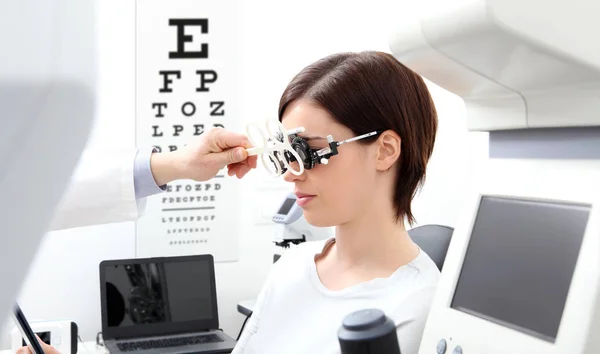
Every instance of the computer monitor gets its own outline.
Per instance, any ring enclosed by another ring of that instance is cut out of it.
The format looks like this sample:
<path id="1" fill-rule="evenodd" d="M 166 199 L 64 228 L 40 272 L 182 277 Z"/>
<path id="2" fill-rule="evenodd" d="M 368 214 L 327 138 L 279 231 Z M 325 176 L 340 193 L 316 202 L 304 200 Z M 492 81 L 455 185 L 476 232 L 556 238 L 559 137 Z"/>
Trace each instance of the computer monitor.
<path id="1" fill-rule="evenodd" d="M 422 340 L 420 353 L 461 354 L 479 353 L 548 354 L 589 354 L 600 349 L 598 338 L 600 331 L 600 317 L 596 308 L 598 303 L 600 236 L 600 204 L 592 192 L 587 195 L 574 195 L 566 199 L 563 188 L 557 193 L 544 189 L 525 191 L 504 187 L 479 190 L 473 199 L 464 219 L 456 226 L 448 252 L 445 265 L 432 306 Z"/>

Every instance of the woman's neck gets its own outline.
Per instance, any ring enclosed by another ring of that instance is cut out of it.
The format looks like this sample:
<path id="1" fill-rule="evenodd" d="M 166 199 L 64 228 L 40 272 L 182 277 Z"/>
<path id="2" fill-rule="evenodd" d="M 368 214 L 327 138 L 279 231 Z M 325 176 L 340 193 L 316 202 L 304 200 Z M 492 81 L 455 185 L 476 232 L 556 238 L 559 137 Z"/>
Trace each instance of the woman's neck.
<path id="1" fill-rule="evenodd" d="M 349 222 L 336 227 L 336 239 L 335 246 L 332 250 L 332 255 L 338 265 L 344 268 L 368 268 L 374 270 L 386 270 L 391 272 L 413 260 L 418 255 L 419 249 L 411 240 L 402 222 L 395 222 L 393 212 L 382 212 L 383 210 L 394 211 L 388 205 L 380 208 L 370 208 L 369 213 Z"/>

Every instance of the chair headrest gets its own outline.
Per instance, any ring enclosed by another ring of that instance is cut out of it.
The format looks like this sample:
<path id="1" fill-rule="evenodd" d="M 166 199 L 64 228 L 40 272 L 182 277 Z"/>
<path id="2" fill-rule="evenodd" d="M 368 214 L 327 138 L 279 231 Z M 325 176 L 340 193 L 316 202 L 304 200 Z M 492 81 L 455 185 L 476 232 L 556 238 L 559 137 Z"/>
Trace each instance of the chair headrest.
<path id="1" fill-rule="evenodd" d="M 442 270 L 446 255 L 454 229 L 449 226 L 433 224 L 429 224 L 416 227 L 407 231 L 411 238 L 436 264 L 439 270 Z"/>

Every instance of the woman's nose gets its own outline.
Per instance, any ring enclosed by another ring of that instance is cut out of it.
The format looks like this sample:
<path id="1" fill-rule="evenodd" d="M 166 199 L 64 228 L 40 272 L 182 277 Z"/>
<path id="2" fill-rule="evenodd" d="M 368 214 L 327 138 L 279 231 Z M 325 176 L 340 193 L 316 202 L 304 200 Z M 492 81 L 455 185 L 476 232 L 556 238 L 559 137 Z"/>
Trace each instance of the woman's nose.
<path id="1" fill-rule="evenodd" d="M 289 167 L 285 173 L 284 173 L 283 177 L 286 182 L 293 182 L 295 181 L 303 178 L 305 172 L 303 173 L 299 176 L 291 172 L 290 170 L 299 171 L 300 171 L 300 166 L 297 161 L 295 161 L 289 163 L 290 169 Z"/>

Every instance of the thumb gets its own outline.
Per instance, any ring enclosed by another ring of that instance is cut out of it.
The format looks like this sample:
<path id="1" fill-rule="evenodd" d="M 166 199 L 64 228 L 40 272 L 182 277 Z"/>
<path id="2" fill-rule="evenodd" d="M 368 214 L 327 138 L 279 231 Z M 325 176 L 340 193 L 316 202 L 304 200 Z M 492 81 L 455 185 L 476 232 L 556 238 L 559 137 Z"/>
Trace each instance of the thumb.
<path id="1" fill-rule="evenodd" d="M 240 162 L 246 160 L 248 156 L 246 149 L 241 147 L 236 147 L 238 148 L 229 149 L 222 152 L 216 153 L 212 153 L 207 156 L 216 164 L 222 165 L 223 167 L 227 165 Z"/>

